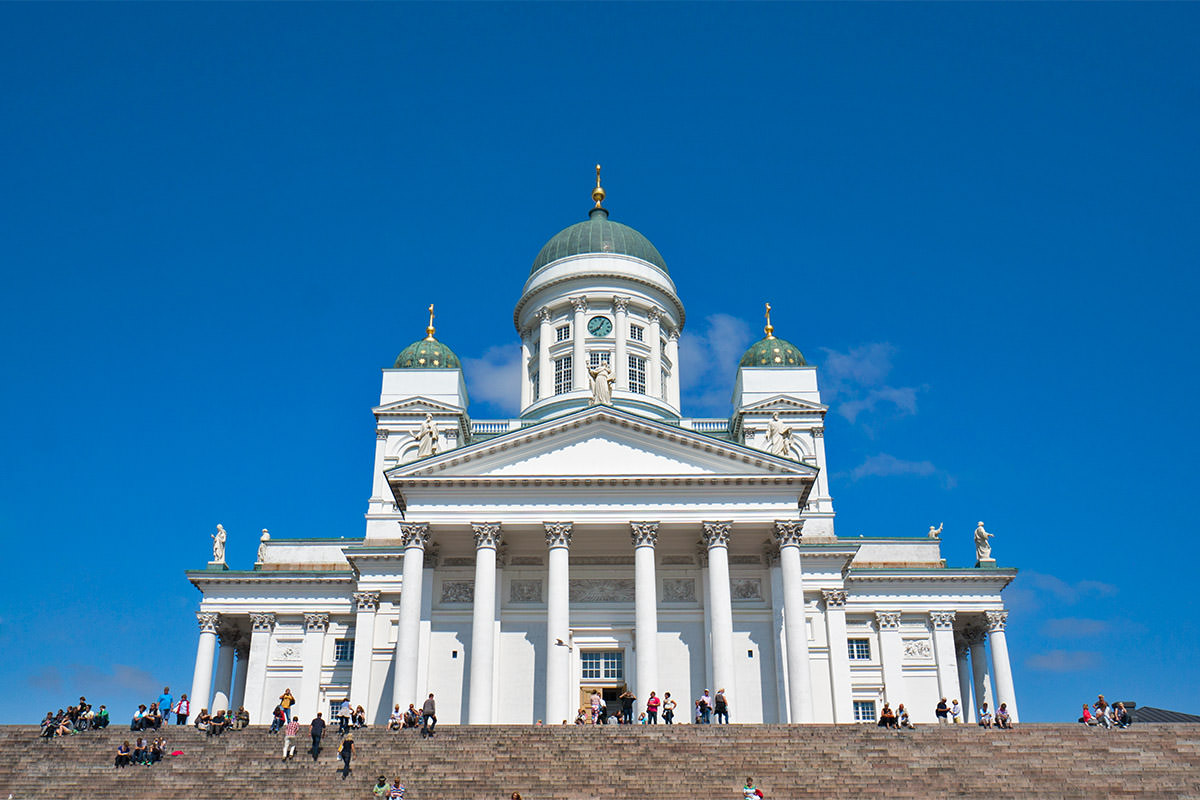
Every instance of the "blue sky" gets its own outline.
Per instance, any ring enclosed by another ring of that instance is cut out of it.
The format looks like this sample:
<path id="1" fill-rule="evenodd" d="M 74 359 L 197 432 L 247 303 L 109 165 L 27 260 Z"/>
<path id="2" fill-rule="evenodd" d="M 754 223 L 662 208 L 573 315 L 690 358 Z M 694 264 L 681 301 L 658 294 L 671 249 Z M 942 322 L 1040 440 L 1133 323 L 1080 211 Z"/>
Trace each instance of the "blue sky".
<path id="1" fill-rule="evenodd" d="M 971 564 L 973 523 L 986 520 L 999 562 L 1024 570 L 1008 592 L 1008 633 L 1023 720 L 1065 720 L 1095 694 L 1194 713 L 1200 651 L 1192 589 L 1193 520 L 1182 505 L 1194 489 L 1197 299 L 1200 73 L 1194 51 L 1200 4 L 623 4 L 0 4 L 0 270 L 3 274 L 0 529 L 8 556 L 0 566 L 1 722 L 28 722 L 84 693 L 122 717 L 165 683 L 187 688 L 195 656 L 197 593 L 182 574 L 205 563 L 216 522 L 230 530 L 230 564 L 249 567 L 261 527 L 278 536 L 361 536 L 369 488 L 379 371 L 424 330 L 424 306 L 437 302 L 439 337 L 465 359 L 475 419 L 509 413 L 515 403 L 513 305 L 541 243 L 587 213 L 593 163 L 603 162 L 612 218 L 642 230 L 665 256 L 689 314 L 682 344 L 687 413 L 726 415 L 737 355 L 760 334 L 762 302 L 773 302 L 775 328 L 817 364 L 830 410 L 826 439 L 840 535 L 920 535 L 940 521 L 950 566 Z"/>

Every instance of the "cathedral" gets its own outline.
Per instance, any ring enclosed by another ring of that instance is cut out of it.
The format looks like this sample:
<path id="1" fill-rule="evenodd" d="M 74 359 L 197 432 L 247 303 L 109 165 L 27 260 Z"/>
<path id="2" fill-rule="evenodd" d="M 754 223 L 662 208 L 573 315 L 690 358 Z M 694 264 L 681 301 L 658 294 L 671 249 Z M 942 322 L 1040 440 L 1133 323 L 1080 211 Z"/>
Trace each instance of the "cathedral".
<path id="1" fill-rule="evenodd" d="M 975 568 L 946 568 L 938 529 L 916 536 L 838 536 L 829 484 L 818 370 L 770 325 L 738 362 L 728 418 L 689 418 L 681 407 L 679 346 L 686 314 L 663 256 L 642 233 L 609 218 L 598 168 L 592 207 L 586 219 L 555 234 L 537 253 L 512 315 L 521 346 L 519 415 L 512 419 L 472 419 L 461 360 L 436 334 L 432 306 L 425 336 L 404 348 L 382 376 L 364 531 L 347 538 L 272 538 L 264 530 L 253 570 L 232 570 L 224 562 L 224 529 L 214 535 L 213 562 L 186 575 L 200 591 L 198 649 L 190 698 L 193 711 L 246 707 L 253 723 L 267 722 L 286 688 L 305 721 L 348 700 L 375 724 L 434 693 L 441 724 L 557 724 L 573 720 L 595 691 L 614 709 L 622 692 L 633 692 L 639 711 L 652 693 L 677 700 L 676 723 L 693 722 L 696 697 L 723 689 L 732 723 L 874 723 L 884 705 L 904 703 L 914 722 L 932 722 L 938 698 L 959 699 L 969 722 L 979 706 L 1006 704 L 1013 721 L 1019 720 L 1007 648 L 1002 591 L 1017 574 L 988 557 L 985 539 Z"/>

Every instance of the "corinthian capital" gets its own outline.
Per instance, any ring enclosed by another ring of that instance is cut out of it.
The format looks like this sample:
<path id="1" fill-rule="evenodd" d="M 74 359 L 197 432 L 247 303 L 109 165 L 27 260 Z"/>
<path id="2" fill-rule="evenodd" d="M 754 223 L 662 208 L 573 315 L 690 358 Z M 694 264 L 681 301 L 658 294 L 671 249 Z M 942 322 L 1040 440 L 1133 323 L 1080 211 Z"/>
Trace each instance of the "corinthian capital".
<path id="1" fill-rule="evenodd" d="M 826 589 L 821 592 L 827 608 L 844 608 L 847 601 L 847 591 L 839 589 Z"/>
<path id="2" fill-rule="evenodd" d="M 323 632 L 327 629 L 329 621 L 329 614 L 325 613 L 304 613 L 306 631 L 311 632 Z"/>
<path id="3" fill-rule="evenodd" d="M 544 524 L 546 541 L 548 548 L 569 547 L 571 542 L 573 524 L 569 522 L 548 522 Z"/>
<path id="4" fill-rule="evenodd" d="M 775 536 L 776 540 L 781 548 L 788 546 L 799 546 L 802 542 L 802 529 L 804 522 L 803 520 L 778 520 L 774 522 L 776 527 Z"/>
<path id="5" fill-rule="evenodd" d="M 471 523 L 472 528 L 477 549 L 480 548 L 487 548 L 496 549 L 500 543 L 501 539 L 501 523 L 497 522 Z"/>
<path id="6" fill-rule="evenodd" d="M 627 296 L 615 296 L 613 299 L 613 305 L 614 313 L 618 313 L 623 314 L 627 312 L 629 303 L 631 298 Z"/>
<path id="7" fill-rule="evenodd" d="M 196 616 L 201 633 L 217 633 L 218 627 L 220 620 L 220 614 L 213 612 L 198 612 Z"/>
<path id="8" fill-rule="evenodd" d="M 428 544 L 429 540 L 428 523 L 400 523 L 401 531 L 401 543 L 404 548 L 415 547 L 422 549 Z"/>
<path id="9" fill-rule="evenodd" d="M 252 632 L 271 632 L 274 627 L 276 618 L 274 613 L 264 612 L 253 612 L 249 614 L 252 625 Z"/>
<path id="10" fill-rule="evenodd" d="M 655 547 L 657 542 L 657 536 L 658 522 L 630 522 L 632 543 L 635 548 L 644 546 Z"/>
<path id="11" fill-rule="evenodd" d="M 538 310 L 536 315 L 540 323 L 549 324 L 553 317 L 553 312 L 547 307 L 543 307 Z"/>
<path id="12" fill-rule="evenodd" d="M 585 313 L 588 308 L 588 301 L 586 296 L 578 296 L 569 298 L 574 311 L 576 312 Z"/>
<path id="13" fill-rule="evenodd" d="M 989 632 L 1005 631 L 1008 611 L 987 611 L 986 616 Z"/>
<path id="14" fill-rule="evenodd" d="M 875 614 L 877 624 L 880 630 L 894 630 L 898 631 L 900 628 L 901 612 L 897 611 L 877 611 Z"/>
<path id="15" fill-rule="evenodd" d="M 718 547 L 728 547 L 731 534 L 732 521 L 715 521 L 713 522 L 703 522 L 704 533 L 703 534 L 703 541 L 706 548 L 711 549 Z"/>
<path id="16" fill-rule="evenodd" d="M 929 614 L 933 630 L 953 630 L 956 612 L 952 611 L 933 611 Z"/>
<path id="17" fill-rule="evenodd" d="M 357 611 L 377 611 L 380 595 L 380 591 L 362 591 L 353 593 Z"/>
<path id="18" fill-rule="evenodd" d="M 646 311 L 647 320 L 651 323 L 658 322 L 662 314 L 662 310 L 656 307 L 651 307 Z"/>

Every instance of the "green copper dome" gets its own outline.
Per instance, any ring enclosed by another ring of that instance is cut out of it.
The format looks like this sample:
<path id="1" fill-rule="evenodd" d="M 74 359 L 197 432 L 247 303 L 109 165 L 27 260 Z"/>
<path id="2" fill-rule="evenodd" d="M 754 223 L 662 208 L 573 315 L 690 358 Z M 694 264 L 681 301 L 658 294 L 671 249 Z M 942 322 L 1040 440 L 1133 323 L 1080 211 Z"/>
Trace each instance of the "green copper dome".
<path id="1" fill-rule="evenodd" d="M 631 256 L 651 263 L 666 273 L 667 267 L 662 257 L 652 243 L 638 231 L 625 225 L 608 220 L 608 211 L 603 208 L 593 208 L 589 215 L 589 219 L 566 228 L 550 239 L 541 250 L 533 263 L 531 274 L 550 263 L 573 255 L 596 253 L 610 253 Z"/>
<path id="2" fill-rule="evenodd" d="M 461 362 L 448 346 L 436 340 L 430 335 L 425 339 L 412 343 L 401 352 L 394 363 L 393 368 L 412 369 L 461 369 Z"/>
<path id="3" fill-rule="evenodd" d="M 793 345 L 785 340 L 769 335 L 750 347 L 741 358 L 740 367 L 760 367 L 783 368 L 805 366 L 806 362 L 800 351 Z"/>

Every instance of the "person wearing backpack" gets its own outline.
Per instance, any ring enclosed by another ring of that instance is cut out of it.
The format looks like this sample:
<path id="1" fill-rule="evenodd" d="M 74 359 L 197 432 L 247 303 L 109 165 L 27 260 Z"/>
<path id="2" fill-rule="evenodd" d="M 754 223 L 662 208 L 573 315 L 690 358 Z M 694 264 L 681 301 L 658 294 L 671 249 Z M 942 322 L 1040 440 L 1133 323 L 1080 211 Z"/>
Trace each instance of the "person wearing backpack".
<path id="1" fill-rule="evenodd" d="M 342 772 L 343 781 L 347 778 L 351 770 L 350 766 L 352 757 L 354 754 L 354 744 L 353 735 L 348 733 L 342 741 L 338 748 L 338 753 L 344 764 Z"/>

